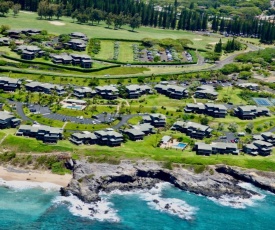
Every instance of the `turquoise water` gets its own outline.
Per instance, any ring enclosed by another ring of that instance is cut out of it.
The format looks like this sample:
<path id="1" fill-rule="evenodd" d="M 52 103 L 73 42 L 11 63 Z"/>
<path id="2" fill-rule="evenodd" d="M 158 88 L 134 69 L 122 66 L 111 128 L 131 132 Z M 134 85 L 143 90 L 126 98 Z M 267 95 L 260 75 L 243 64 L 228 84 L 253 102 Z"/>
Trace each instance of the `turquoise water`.
<path id="1" fill-rule="evenodd" d="M 183 149 L 188 145 L 184 143 L 179 142 L 181 143 L 177 143 L 179 144 L 173 146 L 174 148 L 178 148 Z"/>
<path id="2" fill-rule="evenodd" d="M 26 229 L 30 230 L 43 229 L 51 230 L 60 229 L 64 230 L 68 229 L 78 230 L 82 229 L 105 230 L 141 230 L 139 229 L 150 230 L 190 229 L 203 230 L 210 229 L 219 230 L 230 229 L 234 230 L 242 229 L 259 230 L 274 229 L 275 201 L 275 196 L 266 192 L 260 191 L 261 195 L 249 200 L 234 200 L 226 198 L 220 201 L 213 200 L 176 189 L 166 184 L 161 185 L 158 189 L 154 189 L 148 192 L 124 193 L 115 192 L 113 195 L 102 195 L 104 200 L 98 206 L 99 213 L 93 218 L 89 217 L 89 206 L 85 205 L 74 197 L 65 198 L 58 195 L 58 188 L 45 184 L 41 187 L 28 183 L 11 183 L 7 182 L 8 187 L 0 187 L 0 230 L 13 229 Z M 172 208 L 168 211 L 164 207 L 168 202 Z M 247 183 L 242 186 L 251 187 Z M 153 201 L 157 199 L 158 205 Z"/>
<path id="3" fill-rule="evenodd" d="M 66 108 L 70 109 L 81 110 L 82 110 L 82 106 L 67 106 Z"/>

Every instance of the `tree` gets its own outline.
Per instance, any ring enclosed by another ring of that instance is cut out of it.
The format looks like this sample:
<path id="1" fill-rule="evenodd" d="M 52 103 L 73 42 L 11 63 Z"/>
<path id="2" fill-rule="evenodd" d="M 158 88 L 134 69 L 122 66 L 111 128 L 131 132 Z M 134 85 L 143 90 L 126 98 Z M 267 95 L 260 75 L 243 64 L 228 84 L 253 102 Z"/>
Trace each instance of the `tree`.
<path id="1" fill-rule="evenodd" d="M 19 4 L 14 4 L 12 8 L 14 16 L 18 15 L 19 12 L 21 8 L 21 5 Z"/>
<path id="2" fill-rule="evenodd" d="M 68 3 L 67 2 L 64 12 L 65 16 L 69 16 L 68 17 L 72 15 L 72 11 L 73 9 L 72 4 Z"/>
<path id="3" fill-rule="evenodd" d="M 230 123 L 228 129 L 230 131 L 234 133 L 236 133 L 238 128 L 238 125 L 235 123 Z"/>
<path id="4" fill-rule="evenodd" d="M 5 34 L 6 31 L 10 29 L 10 26 L 8 25 L 1 25 L 0 30 L 0 34 Z"/>
<path id="5" fill-rule="evenodd" d="M 11 6 L 10 7 L 10 2 L 6 1 L 0 1 L 0 14 L 4 15 L 3 16 L 8 13 L 9 10 Z"/>
<path id="6" fill-rule="evenodd" d="M 133 32 L 135 30 L 133 29 L 139 28 L 141 24 L 141 16 L 140 18 L 139 14 L 135 14 L 130 20 L 130 26 L 132 29 Z"/>
<path id="7" fill-rule="evenodd" d="M 61 16 L 62 18 L 63 12 L 63 8 L 64 8 L 63 4 L 58 4 L 54 7 L 56 7 L 55 11 L 55 15 L 57 18 L 58 20 Z"/>
<path id="8" fill-rule="evenodd" d="M 203 117 L 203 119 L 202 117 L 200 121 L 202 125 L 208 125 L 209 121 L 210 120 L 206 117 Z"/>
<path id="9" fill-rule="evenodd" d="M 108 29 L 113 23 L 113 17 L 112 13 L 108 13 L 110 14 L 107 14 L 106 19 L 106 24 L 108 25 Z"/>
<path id="10" fill-rule="evenodd" d="M 56 16 L 57 6 L 56 4 L 49 4 L 47 9 L 47 13 L 48 19 L 51 19 L 55 14 Z"/>
<path id="11" fill-rule="evenodd" d="M 74 21 L 77 17 L 78 13 L 79 15 L 78 10 L 75 10 L 71 15 L 71 16 L 73 20 L 74 23 Z"/>
<path id="12" fill-rule="evenodd" d="M 222 42 L 220 38 L 219 43 L 216 44 L 214 50 L 214 52 L 219 53 L 223 52 L 222 51 Z"/>
<path id="13" fill-rule="evenodd" d="M 49 5 L 47 1 L 44 0 L 39 2 L 37 12 L 40 17 L 41 20 L 43 16 L 44 17 L 46 18 L 48 13 L 48 9 Z"/>
<path id="14" fill-rule="evenodd" d="M 248 123 L 245 130 L 246 132 L 251 134 L 253 130 L 254 126 L 253 123 L 249 123 L 249 125 Z"/>

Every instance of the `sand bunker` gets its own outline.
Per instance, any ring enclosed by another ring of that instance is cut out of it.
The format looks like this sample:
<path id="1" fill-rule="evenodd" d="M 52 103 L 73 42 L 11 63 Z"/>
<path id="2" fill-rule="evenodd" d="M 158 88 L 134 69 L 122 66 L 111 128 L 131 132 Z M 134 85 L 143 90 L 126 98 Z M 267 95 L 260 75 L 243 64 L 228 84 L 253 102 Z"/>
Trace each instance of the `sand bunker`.
<path id="1" fill-rule="evenodd" d="M 203 39 L 197 38 L 192 39 L 195 41 L 201 41 Z"/>
<path id="2" fill-rule="evenodd" d="M 214 45 L 218 43 L 219 42 L 212 42 L 208 44 L 213 45 Z"/>
<path id="3" fill-rule="evenodd" d="M 34 14 L 34 12 L 26 11 L 20 11 L 20 13 L 30 14 Z"/>
<path id="4" fill-rule="evenodd" d="M 49 21 L 50 24 L 58 26 L 64 26 L 65 24 L 65 23 L 57 21 Z"/>

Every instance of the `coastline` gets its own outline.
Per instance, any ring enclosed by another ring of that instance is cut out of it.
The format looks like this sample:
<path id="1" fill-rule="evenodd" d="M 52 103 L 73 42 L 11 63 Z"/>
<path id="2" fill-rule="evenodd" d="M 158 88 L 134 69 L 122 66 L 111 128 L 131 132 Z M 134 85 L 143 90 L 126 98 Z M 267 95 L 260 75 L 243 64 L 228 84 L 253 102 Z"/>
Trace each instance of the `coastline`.
<path id="1" fill-rule="evenodd" d="M 39 182 L 43 182 L 52 183 L 60 186 L 61 187 L 67 186 L 72 178 L 71 174 L 60 175 L 51 173 L 50 171 L 29 170 L 19 168 L 9 167 L 0 166 L 0 178 L 1 178 L 6 181 L 18 181 Z"/>

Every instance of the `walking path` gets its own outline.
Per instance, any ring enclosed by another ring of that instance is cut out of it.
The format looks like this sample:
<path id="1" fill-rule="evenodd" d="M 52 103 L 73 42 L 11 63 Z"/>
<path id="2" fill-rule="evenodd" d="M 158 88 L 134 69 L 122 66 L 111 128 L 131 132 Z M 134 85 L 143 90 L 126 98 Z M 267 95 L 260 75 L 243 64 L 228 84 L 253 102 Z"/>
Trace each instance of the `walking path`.
<path id="1" fill-rule="evenodd" d="M 0 145 L 1 145 L 8 135 L 9 134 L 5 134 L 5 135 L 0 141 Z"/>

